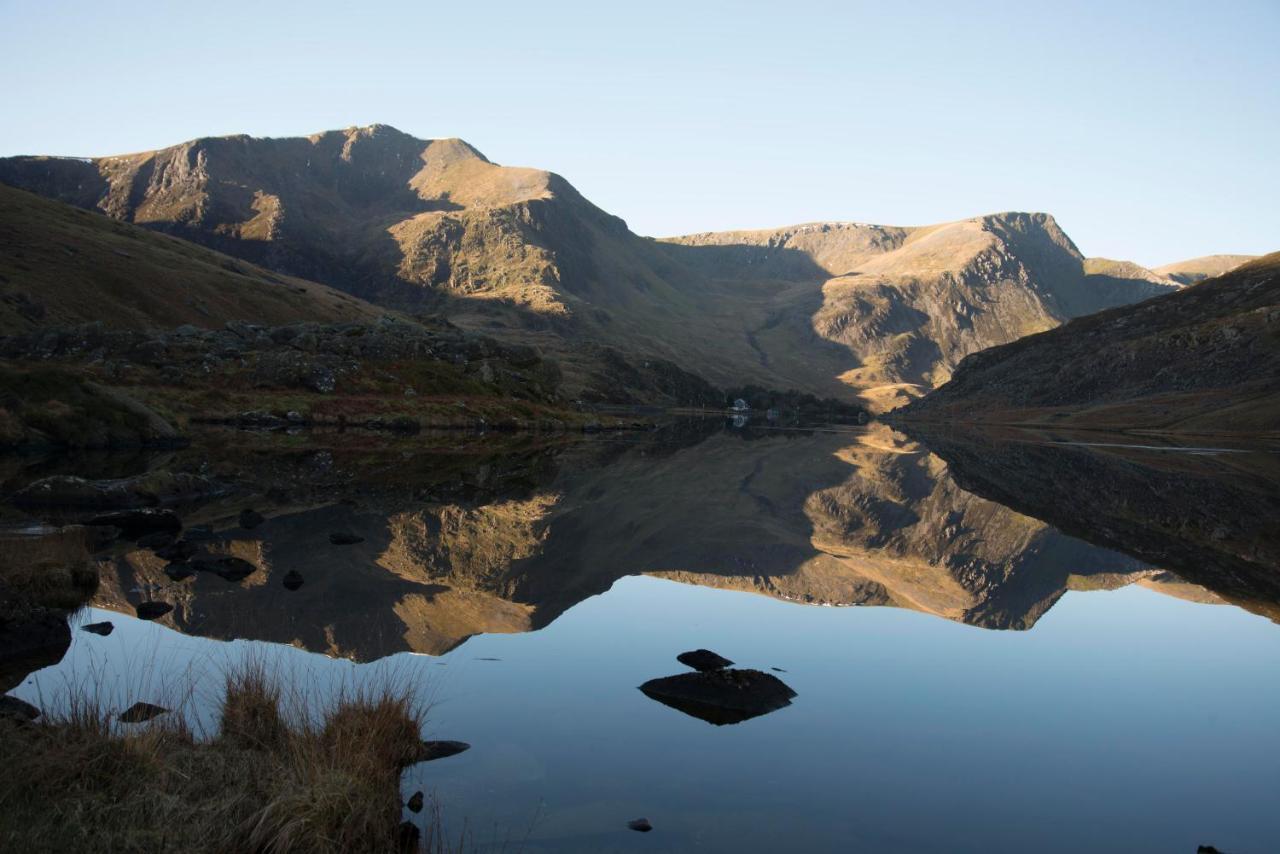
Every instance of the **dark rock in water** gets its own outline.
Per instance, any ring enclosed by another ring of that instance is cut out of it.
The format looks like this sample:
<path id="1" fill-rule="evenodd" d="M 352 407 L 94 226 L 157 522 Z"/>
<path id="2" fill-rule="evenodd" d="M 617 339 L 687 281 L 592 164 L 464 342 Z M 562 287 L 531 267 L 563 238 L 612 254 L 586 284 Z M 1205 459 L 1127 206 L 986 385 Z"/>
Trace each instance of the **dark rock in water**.
<path id="1" fill-rule="evenodd" d="M 171 562 L 163 570 L 166 576 L 175 582 L 185 580 L 192 577 L 196 574 L 196 570 L 190 563 L 184 562 Z"/>
<path id="2" fill-rule="evenodd" d="M 455 755 L 470 749 L 470 745 L 466 742 L 443 740 L 435 741 L 422 741 L 416 761 L 420 762 L 440 759 Z"/>
<path id="3" fill-rule="evenodd" d="M 139 548 L 160 549 L 171 545 L 175 542 L 176 536 L 175 532 L 171 531 L 156 531 L 143 535 L 137 538 L 136 543 Z"/>
<path id="4" fill-rule="evenodd" d="M 208 525 L 199 525 L 188 528 L 185 532 L 185 536 L 187 540 L 193 542 L 206 541 L 213 538 L 214 534 L 212 527 Z"/>
<path id="5" fill-rule="evenodd" d="M 406 805 L 409 810 L 415 813 L 420 813 L 424 805 L 424 793 L 421 791 L 416 791 L 409 799 Z"/>
<path id="6" fill-rule="evenodd" d="M 80 526 L 86 536 L 86 545 L 90 552 L 96 554 L 110 549 L 121 536 L 122 532 L 113 526 L 98 525 L 94 526 Z"/>
<path id="7" fill-rule="evenodd" d="M 646 818 L 638 818 L 627 823 L 628 828 L 632 830 L 644 833 L 650 832 L 653 828 L 651 822 Z"/>
<path id="8" fill-rule="evenodd" d="M 257 571 L 257 567 L 252 563 L 244 559 L 232 556 L 218 556 L 214 557 L 196 559 L 191 562 L 192 568 L 198 572 L 209 572 L 217 575 L 227 581 L 235 583 L 243 580 Z"/>
<path id="9" fill-rule="evenodd" d="M 421 833 L 418 827 L 413 823 L 409 821 L 404 821 L 399 825 L 398 832 L 398 850 L 404 854 L 408 854 L 419 851 Z"/>
<path id="10" fill-rule="evenodd" d="M 120 530 L 122 539 L 133 540 L 152 532 L 177 532 L 181 530 L 182 524 L 178 516 L 171 511 L 159 509 L 134 509 L 101 514 L 90 519 L 86 524 L 91 525 L 112 526 Z"/>
<path id="11" fill-rule="evenodd" d="M 720 670 L 731 666 L 735 663 L 709 650 L 703 649 L 692 650 L 676 656 L 679 662 L 701 672 Z"/>
<path id="12" fill-rule="evenodd" d="M 111 634 L 114 629 L 114 625 L 109 621 L 91 623 L 81 626 L 81 630 L 101 636 L 106 636 Z"/>
<path id="13" fill-rule="evenodd" d="M 154 601 L 146 601 L 135 606 L 135 610 L 138 618 L 145 620 L 153 620 L 163 616 L 173 610 L 173 605 L 164 602 Z"/>
<path id="14" fill-rule="evenodd" d="M 651 698 L 678 710 L 716 725 L 734 724 L 786 707 L 797 694 L 778 678 L 760 671 L 748 669 L 728 669 L 705 672 L 688 673 L 651 680 L 640 686 L 640 690 Z"/>
<path id="15" fill-rule="evenodd" d="M 347 532 L 337 532 L 329 534 L 329 540 L 331 544 L 338 545 L 347 545 L 356 544 L 364 541 L 364 538 L 358 535 Z"/>
<path id="16" fill-rule="evenodd" d="M 16 697 L 6 695 L 0 698 L 0 718 L 7 717 L 25 721 L 33 720 L 40 716 L 41 712 L 38 708 Z"/>
<path id="17" fill-rule="evenodd" d="M 160 548 L 152 549 L 156 556 L 169 561 L 184 561 L 194 556 L 198 550 L 194 543 L 184 539 Z"/>
<path id="18" fill-rule="evenodd" d="M 1214 845 L 1199 845 L 1197 848 L 1197 854 L 1222 854 Z"/>
<path id="19" fill-rule="evenodd" d="M 147 721 L 169 712 L 166 708 L 146 702 L 137 702 L 117 716 L 119 720 L 126 723 L 138 723 Z"/>
<path id="20" fill-rule="evenodd" d="M 265 517 L 251 508 L 246 508 L 239 513 L 238 521 L 239 527 L 247 530 L 255 528 L 265 522 Z"/>
<path id="21" fill-rule="evenodd" d="M 284 577 L 282 583 L 285 588 L 290 591 L 296 591 L 304 584 L 304 580 L 301 574 L 294 570 L 290 570 Z"/>
<path id="22" fill-rule="evenodd" d="M 788 671 L 782 668 L 776 667 L 771 667 L 770 669 L 776 672 L 784 672 L 782 673 L 788 672 Z"/>
<path id="23" fill-rule="evenodd" d="M 31 672 L 56 663 L 62 659 L 71 644 L 71 632 L 64 612 L 34 605 L 0 583 L 0 691 L 6 691 L 18 685 Z"/>

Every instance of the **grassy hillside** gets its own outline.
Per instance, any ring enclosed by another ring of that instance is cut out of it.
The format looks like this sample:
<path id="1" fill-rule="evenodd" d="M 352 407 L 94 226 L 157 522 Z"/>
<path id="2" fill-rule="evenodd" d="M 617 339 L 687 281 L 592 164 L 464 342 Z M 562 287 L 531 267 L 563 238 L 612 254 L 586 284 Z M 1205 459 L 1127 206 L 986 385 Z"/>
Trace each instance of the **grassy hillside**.
<path id="1" fill-rule="evenodd" d="M 325 286 L 281 275 L 186 242 L 0 184 L 0 333 L 14 333 L 40 328 L 100 321 L 112 328 L 172 327 L 184 324 L 216 328 L 233 319 L 275 324 L 303 321 L 370 320 L 387 312 Z"/>
<path id="2" fill-rule="evenodd" d="M 950 382 L 900 413 L 905 419 L 1157 430 L 1155 431 L 1280 433 L 1280 252 L 1250 262 L 1222 276 L 1146 302 L 1085 317 L 1058 328 L 966 358 Z"/>
<path id="3" fill-rule="evenodd" d="M 1254 259 L 1258 256 L 1221 254 L 1201 257 L 1173 263 L 1156 268 L 1153 272 L 1184 284 L 1191 284 L 1226 273 Z"/>

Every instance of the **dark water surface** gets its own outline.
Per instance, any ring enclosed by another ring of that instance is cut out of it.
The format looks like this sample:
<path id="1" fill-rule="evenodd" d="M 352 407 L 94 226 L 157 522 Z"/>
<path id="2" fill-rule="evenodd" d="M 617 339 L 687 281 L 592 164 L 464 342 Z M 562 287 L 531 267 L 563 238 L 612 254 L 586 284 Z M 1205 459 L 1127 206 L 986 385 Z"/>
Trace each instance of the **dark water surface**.
<path id="1" fill-rule="evenodd" d="M 259 570 L 238 584 L 207 574 L 172 583 L 154 553 L 123 545 L 108 560 L 93 606 L 74 619 L 115 623 L 108 638 L 77 631 L 63 661 L 32 674 L 12 693 L 52 710 L 86 689 L 121 709 L 139 700 L 173 704 L 206 732 L 214 729 L 223 672 L 246 658 L 266 663 L 301 697 L 318 704 L 344 691 L 398 679 L 432 704 L 426 737 L 469 741 L 471 751 L 409 769 L 404 790 L 435 792 L 447 827 L 488 851 L 1193 851 L 1202 843 L 1230 852 L 1280 851 L 1280 457 L 1271 449 L 1225 448 L 1200 440 L 1188 451 L 1159 442 L 1053 436 L 927 436 L 928 446 L 888 428 L 771 432 L 686 427 L 579 442 L 540 439 L 315 437 L 228 442 L 222 437 L 162 458 L 119 462 L 55 461 L 7 470 L 6 492 L 66 466 L 113 478 L 155 469 L 203 472 L 234 491 L 182 508 L 186 525 L 211 525 L 210 550 L 249 559 Z M 643 681 L 688 671 L 674 656 L 701 646 L 780 678 L 798 694 L 788 706 L 734 725 L 714 726 L 637 691 Z M 127 616 L 142 599 L 169 601 L 176 610 L 152 624 Z M 268 520 L 244 531 L 235 518 L 250 505 Z M 332 546 L 331 532 L 356 533 L 364 542 Z M 13 527 L 49 516 L 5 511 Z M 640 835 L 625 824 L 644 815 L 656 829 Z M 305 578 L 296 592 L 280 583 L 291 569 Z"/>

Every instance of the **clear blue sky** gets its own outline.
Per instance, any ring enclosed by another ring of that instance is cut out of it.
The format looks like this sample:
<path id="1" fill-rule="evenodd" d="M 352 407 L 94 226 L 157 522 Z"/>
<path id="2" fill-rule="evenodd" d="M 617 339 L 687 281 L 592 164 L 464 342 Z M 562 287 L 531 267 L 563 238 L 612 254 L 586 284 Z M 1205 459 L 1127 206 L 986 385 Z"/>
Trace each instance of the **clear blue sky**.
<path id="1" fill-rule="evenodd" d="M 1008 209 L 1051 211 L 1084 252 L 1154 264 L 1211 253 L 1280 250 L 1280 2 L 929 3 L 805 3 L 305 2 L 75 2 L 0 0 L 0 153 L 111 154 L 159 147 L 199 136 L 235 133 L 282 136 L 381 121 L 420 136 L 462 136 L 497 162 L 553 169 L 642 234 L 661 235 L 832 219 L 916 225 Z"/>

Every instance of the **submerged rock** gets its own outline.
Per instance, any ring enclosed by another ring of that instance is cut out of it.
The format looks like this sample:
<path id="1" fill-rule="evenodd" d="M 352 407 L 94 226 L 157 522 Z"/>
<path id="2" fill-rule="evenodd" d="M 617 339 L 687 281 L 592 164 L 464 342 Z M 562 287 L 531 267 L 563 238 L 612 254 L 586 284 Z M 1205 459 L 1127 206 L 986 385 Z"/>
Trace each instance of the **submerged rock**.
<path id="1" fill-rule="evenodd" d="M 0 692 L 19 685 L 27 674 L 60 661 L 70 646 L 72 636 L 64 612 L 32 604 L 24 598 L 9 591 L 4 584 L 0 582 Z"/>
<path id="2" fill-rule="evenodd" d="M 290 570 L 284 577 L 282 583 L 285 588 L 290 591 L 297 591 L 304 583 L 303 576 L 295 570 Z"/>
<path id="3" fill-rule="evenodd" d="M 167 530 L 149 532 L 137 538 L 136 545 L 140 548 L 145 548 L 155 550 L 164 548 L 174 544 L 176 537 L 176 532 Z"/>
<path id="4" fill-rule="evenodd" d="M 193 560 L 190 565 L 196 572 L 207 572 L 217 575 L 227 581 L 232 582 L 240 582 L 257 571 L 257 567 L 252 563 L 244 559 L 232 556 L 218 556 L 216 557 L 202 558 Z"/>
<path id="5" fill-rule="evenodd" d="M 139 619 L 148 620 L 154 620 L 167 614 L 173 610 L 173 605 L 164 602 L 154 601 L 140 602 L 135 607 L 135 611 Z"/>
<path id="6" fill-rule="evenodd" d="M 101 622 L 91 623 L 81 626 L 81 630 L 101 636 L 106 636 L 111 634 L 114 629 L 114 624 L 108 620 Z"/>
<path id="7" fill-rule="evenodd" d="M 21 721 L 30 721 L 42 715 L 40 709 L 31 704 L 16 697 L 6 695 L 0 698 L 0 718 L 6 717 L 15 718 Z"/>
<path id="8" fill-rule="evenodd" d="M 261 514 L 251 508 L 246 508 L 238 515 L 238 523 L 240 528 L 248 530 L 255 528 L 265 522 L 265 517 Z"/>
<path id="9" fill-rule="evenodd" d="M 422 762 L 440 759 L 455 755 L 470 749 L 471 745 L 462 741 L 438 740 L 434 741 L 422 741 L 416 761 Z"/>
<path id="10" fill-rule="evenodd" d="M 194 543 L 184 539 L 153 550 L 154 554 L 162 559 L 175 562 L 185 561 L 195 555 L 198 550 Z"/>
<path id="11" fill-rule="evenodd" d="M 735 663 L 707 649 L 698 649 L 682 653 L 677 656 L 677 661 L 701 672 L 707 672 L 724 669 L 731 666 Z"/>
<path id="12" fill-rule="evenodd" d="M 348 532 L 334 532 L 329 535 L 329 540 L 331 544 L 338 545 L 349 545 L 363 542 L 364 538 L 358 535 Z"/>
<path id="13" fill-rule="evenodd" d="M 121 510 L 150 507 L 162 504 L 191 500 L 216 495 L 225 491 L 225 487 L 203 476 L 190 474 L 155 471 L 131 478 L 104 480 L 92 480 L 70 475 L 56 475 L 36 481 L 15 494 L 13 501 L 19 505 L 110 510 Z"/>
<path id="14" fill-rule="evenodd" d="M 682 674 L 651 680 L 638 687 L 648 697 L 690 715 L 716 725 L 734 724 L 787 707 L 796 694 L 792 689 L 773 675 L 750 669 L 728 669 Z"/>
<path id="15" fill-rule="evenodd" d="M 416 791 L 409 799 L 406 805 L 409 810 L 415 813 L 420 813 L 424 805 L 424 793 L 421 791 Z"/>
<path id="16" fill-rule="evenodd" d="M 212 539 L 215 535 L 211 525 L 197 525 L 191 527 L 186 530 L 185 535 L 187 540 L 192 542 L 205 541 Z"/>
<path id="17" fill-rule="evenodd" d="M 398 832 L 398 850 L 407 854 L 418 851 L 420 847 L 421 832 L 415 824 L 409 821 L 404 821 L 399 825 Z"/>
<path id="18" fill-rule="evenodd" d="M 627 825 L 629 829 L 640 832 L 645 833 L 649 832 L 653 829 L 652 825 L 648 819 L 643 817 L 628 822 Z"/>
<path id="19" fill-rule="evenodd" d="M 173 511 L 158 509 L 132 509 L 100 514 L 90 519 L 86 524 L 96 526 L 111 526 L 119 529 L 121 538 L 128 540 L 136 540 L 140 537 L 157 532 L 167 532 L 176 533 L 182 529 L 181 519 Z"/>
<path id="20" fill-rule="evenodd" d="M 191 564 L 180 561 L 168 563 L 163 571 L 167 577 L 176 582 L 185 580 L 192 577 L 197 573 L 195 569 Z"/>
<path id="21" fill-rule="evenodd" d="M 137 702 L 117 716 L 119 720 L 126 723 L 135 723 L 144 722 L 169 712 L 166 708 L 146 702 Z"/>

